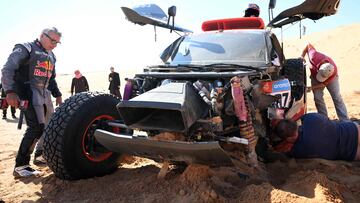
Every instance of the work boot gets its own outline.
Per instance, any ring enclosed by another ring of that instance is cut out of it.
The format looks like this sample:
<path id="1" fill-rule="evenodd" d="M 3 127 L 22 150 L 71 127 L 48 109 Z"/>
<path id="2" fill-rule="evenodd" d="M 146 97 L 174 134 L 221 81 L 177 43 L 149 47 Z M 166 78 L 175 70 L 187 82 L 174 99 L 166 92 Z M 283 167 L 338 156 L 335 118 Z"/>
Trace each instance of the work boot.
<path id="1" fill-rule="evenodd" d="M 17 118 L 15 114 L 12 114 L 12 118 L 15 119 Z"/>
<path id="2" fill-rule="evenodd" d="M 15 167 L 15 168 L 13 172 L 13 174 L 15 177 L 16 178 L 28 177 L 41 175 L 42 174 L 41 172 L 36 170 L 32 168 L 28 165 L 23 165 L 25 166 L 21 166 Z"/>

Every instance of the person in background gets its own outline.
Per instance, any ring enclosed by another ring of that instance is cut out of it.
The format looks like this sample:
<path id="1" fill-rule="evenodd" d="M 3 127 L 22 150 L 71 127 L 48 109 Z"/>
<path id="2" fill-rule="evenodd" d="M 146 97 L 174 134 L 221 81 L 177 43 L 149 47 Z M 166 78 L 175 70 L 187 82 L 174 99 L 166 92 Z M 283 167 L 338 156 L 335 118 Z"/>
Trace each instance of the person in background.
<path id="1" fill-rule="evenodd" d="M 46 162 L 42 156 L 42 144 L 39 143 L 43 138 L 44 129 L 54 109 L 51 99 L 51 95 L 56 98 L 56 105 L 62 104 L 62 95 L 57 85 L 55 78 L 56 77 L 55 66 L 56 58 L 52 51 L 60 43 L 60 39 L 62 35 L 56 27 L 43 29 L 39 38 L 32 42 L 20 44 L 16 44 L 12 52 L 9 56 L 2 70 L 1 82 L 6 94 L 6 101 L 10 106 L 19 107 L 20 101 L 28 101 L 28 107 L 24 112 L 27 128 L 19 147 L 15 162 L 15 166 L 13 174 L 16 178 L 34 176 L 42 173 L 32 168 L 29 164 L 34 147 L 38 139 L 40 138 L 34 158 L 34 164 L 42 164 Z"/>
<path id="2" fill-rule="evenodd" d="M 16 110 L 15 107 L 11 106 L 11 114 L 13 119 L 16 119 L 17 118 L 15 114 L 16 114 Z M 3 88 L 2 89 L 2 85 L 0 82 L 1 96 L 2 98 L 6 98 L 6 94 Z M 3 109 L 3 115 L 2 119 L 5 119 L 3 120 L 7 119 L 7 107 Z"/>
<path id="3" fill-rule="evenodd" d="M 119 90 L 120 88 L 120 80 L 119 73 L 118 73 L 114 71 L 114 67 L 111 67 L 110 69 L 111 73 L 109 75 L 108 79 L 110 83 L 109 86 L 110 93 L 120 98 L 121 100 L 122 98 Z"/>
<path id="4" fill-rule="evenodd" d="M 79 70 L 76 70 L 74 73 L 75 75 L 73 79 L 72 78 L 71 89 L 71 95 L 73 95 L 75 89 L 75 94 L 77 93 L 89 91 L 89 87 L 86 77 L 81 74 Z"/>
<path id="5" fill-rule="evenodd" d="M 244 17 L 259 17 L 260 11 L 260 9 L 258 5 L 253 3 L 251 3 L 247 6 L 249 7 L 245 10 L 245 14 Z"/>
<path id="6" fill-rule="evenodd" d="M 299 128 L 296 122 L 288 119 L 280 120 L 278 124 L 275 126 L 274 133 L 279 137 L 283 141 L 273 147 L 275 151 L 285 153 L 295 158 L 321 158 L 331 160 L 345 160 L 349 161 L 356 160 L 360 160 L 360 126 L 354 122 L 348 121 L 332 121 L 327 117 L 318 113 L 309 113 L 302 116 L 301 120 L 302 124 Z"/>
<path id="7" fill-rule="evenodd" d="M 304 60 L 305 55 L 308 55 L 309 65 L 310 71 L 311 87 L 308 87 L 307 91 L 313 91 L 315 105 L 317 109 L 318 113 L 328 116 L 327 109 L 323 96 L 324 96 L 324 89 L 327 88 L 332 98 L 336 111 L 337 115 L 340 120 L 349 120 L 347 110 L 340 93 L 340 86 L 339 81 L 338 70 L 336 65 L 334 61 L 329 57 L 322 53 L 317 51 L 312 44 L 309 43 L 304 49 L 300 57 Z"/>
<path id="8" fill-rule="evenodd" d="M 133 94 L 133 88 L 132 79 L 128 78 L 125 78 L 126 83 L 124 88 L 123 99 L 124 100 L 130 100 L 128 99 L 132 98 Z"/>

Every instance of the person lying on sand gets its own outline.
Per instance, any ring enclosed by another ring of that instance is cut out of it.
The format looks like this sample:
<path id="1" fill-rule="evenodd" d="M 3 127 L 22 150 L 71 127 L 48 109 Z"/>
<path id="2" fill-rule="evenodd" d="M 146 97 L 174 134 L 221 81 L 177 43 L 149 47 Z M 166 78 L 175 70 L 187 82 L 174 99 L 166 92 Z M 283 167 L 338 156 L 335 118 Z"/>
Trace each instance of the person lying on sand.
<path id="1" fill-rule="evenodd" d="M 295 158 L 321 158 L 331 160 L 345 160 L 349 161 L 356 160 L 360 160 L 360 126 L 356 123 L 348 121 L 333 121 L 328 119 L 330 118 L 318 113 L 308 113 L 301 117 L 302 125 L 298 126 L 296 122 L 288 119 L 280 120 L 274 129 L 274 133 L 282 140 L 280 144 L 274 146 L 275 151 L 285 153 Z"/>

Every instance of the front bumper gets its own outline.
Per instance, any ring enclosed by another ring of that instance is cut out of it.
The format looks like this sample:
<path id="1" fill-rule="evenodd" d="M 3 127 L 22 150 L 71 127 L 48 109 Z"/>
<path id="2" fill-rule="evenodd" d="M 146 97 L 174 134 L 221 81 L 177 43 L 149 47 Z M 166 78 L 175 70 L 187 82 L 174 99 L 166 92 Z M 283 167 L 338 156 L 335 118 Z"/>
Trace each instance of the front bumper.
<path id="1" fill-rule="evenodd" d="M 222 149 L 217 141 L 205 142 L 194 142 L 172 141 L 164 141 L 152 140 L 147 138 L 137 137 L 126 135 L 118 134 L 99 129 L 95 131 L 95 137 L 97 141 L 111 151 L 124 154 L 132 155 L 154 159 L 158 159 L 170 161 L 178 161 L 182 162 L 203 164 L 213 166 L 232 166 L 233 164 L 227 153 Z"/>

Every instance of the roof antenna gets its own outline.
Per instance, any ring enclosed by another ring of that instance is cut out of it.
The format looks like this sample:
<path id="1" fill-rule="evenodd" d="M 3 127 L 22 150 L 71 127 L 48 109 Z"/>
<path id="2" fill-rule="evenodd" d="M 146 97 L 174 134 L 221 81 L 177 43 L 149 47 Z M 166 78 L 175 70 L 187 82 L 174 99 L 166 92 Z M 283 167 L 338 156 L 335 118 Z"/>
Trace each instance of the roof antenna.
<path id="1" fill-rule="evenodd" d="M 302 38 L 302 24 L 300 19 L 299 24 L 299 34 L 301 40 Z"/>
<path id="2" fill-rule="evenodd" d="M 154 24 L 154 31 L 155 43 L 157 41 L 157 37 L 156 26 Z"/>
<path id="3" fill-rule="evenodd" d="M 303 37 L 306 33 L 306 26 L 301 27 L 303 28 Z"/>
<path id="4" fill-rule="evenodd" d="M 172 16 L 172 29 L 171 27 L 170 32 L 171 34 L 174 28 L 174 21 L 176 13 L 176 6 L 172 6 L 168 8 L 168 15 L 169 15 L 167 23 L 169 26 L 170 19 Z"/>

